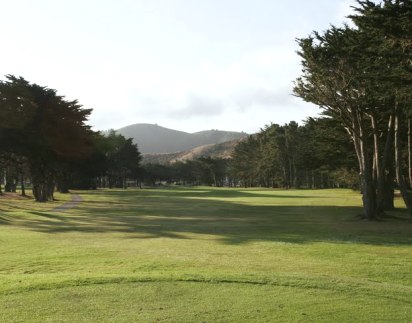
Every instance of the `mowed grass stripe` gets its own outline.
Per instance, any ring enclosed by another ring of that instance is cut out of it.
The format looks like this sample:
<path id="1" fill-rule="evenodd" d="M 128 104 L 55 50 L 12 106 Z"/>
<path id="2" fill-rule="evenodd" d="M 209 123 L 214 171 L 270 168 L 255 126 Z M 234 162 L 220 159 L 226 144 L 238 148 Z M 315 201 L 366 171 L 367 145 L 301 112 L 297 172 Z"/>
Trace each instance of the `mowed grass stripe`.
<path id="1" fill-rule="evenodd" d="M 388 317 L 397 322 L 407 322 L 408 308 L 403 304 L 394 304 L 389 308 L 385 306 L 376 307 L 376 303 L 383 301 L 352 294 L 348 295 L 335 293 L 328 291 L 301 290 L 297 293 L 295 289 L 284 287 L 275 287 L 254 285 L 250 286 L 222 283 L 217 285 L 193 283 L 162 283 L 145 283 L 119 286 L 115 285 L 90 286 L 79 288 L 75 287 L 54 291 L 36 291 L 32 293 L 33 299 L 22 298 L 18 295 L 13 295 L 3 303 L 6 308 L 20 308 L 22 321 L 52 321 L 56 317 L 61 322 L 88 322 L 92 321 L 107 322 L 238 322 L 296 322 L 303 321 L 330 322 L 333 318 L 340 322 L 382 322 Z M 7 310 L 0 314 L 4 321 L 15 322 L 19 320 Z M 39 303 L 53 306 L 38 306 Z"/>

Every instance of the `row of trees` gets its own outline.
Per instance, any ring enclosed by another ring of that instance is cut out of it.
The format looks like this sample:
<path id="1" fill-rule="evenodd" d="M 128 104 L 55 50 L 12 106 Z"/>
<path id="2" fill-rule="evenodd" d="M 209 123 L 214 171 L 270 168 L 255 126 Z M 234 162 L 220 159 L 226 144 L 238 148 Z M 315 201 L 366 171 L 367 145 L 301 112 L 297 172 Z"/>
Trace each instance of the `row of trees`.
<path id="1" fill-rule="evenodd" d="M 266 127 L 257 134 L 249 137 L 246 141 L 240 142 L 235 149 L 231 163 L 230 170 L 232 175 L 243 187 L 254 186 L 293 188 L 305 187 L 310 188 L 345 187 L 357 187 L 358 181 L 355 170 L 354 156 L 350 148 L 350 142 L 335 120 L 331 118 L 321 118 L 317 119 L 309 118 L 302 127 L 295 122 L 291 122 L 282 126 L 275 124 Z"/>
<path id="2" fill-rule="evenodd" d="M 191 161 L 179 162 L 168 165 L 150 164 L 144 165 L 143 179 L 148 185 L 160 182 L 173 182 L 196 185 L 198 184 L 220 186 L 235 186 L 252 187 L 261 186 L 265 187 L 296 188 L 358 187 L 359 179 L 356 169 L 356 157 L 352 149 L 349 138 L 336 120 L 332 118 L 321 118 L 317 119 L 309 118 L 302 127 L 294 121 L 282 126 L 275 124 L 266 127 L 259 132 L 238 143 L 230 159 L 215 159 L 208 157 L 204 157 Z"/>
<path id="3" fill-rule="evenodd" d="M 70 187 L 90 188 L 97 185 L 97 178 L 105 185 L 112 186 L 125 186 L 126 176 L 136 176 L 138 170 L 141 157 L 136 145 L 129 139 L 111 132 L 105 135 L 92 131 L 86 123 L 92 109 L 84 109 L 76 100 L 70 101 L 57 94 L 56 90 L 28 82 L 24 79 L 9 75 L 0 84 L 0 193 L 2 192 L 1 179 L 5 178 L 5 191 L 16 191 L 17 183 L 21 183 L 22 195 L 25 195 L 25 183 L 29 179 L 35 200 L 42 202 L 52 200 L 54 191 L 56 187 L 62 192 L 67 192 Z"/>
<path id="4" fill-rule="evenodd" d="M 283 126 L 273 124 L 237 145 L 232 160 L 201 158 L 193 161 L 179 162 L 169 166 L 155 165 L 146 165 L 143 171 L 139 166 L 141 156 L 136 146 L 129 140 L 111 130 L 103 134 L 92 131 L 85 123 L 92 110 L 80 107 L 77 101 L 67 101 L 54 90 L 31 83 L 21 78 L 7 76 L 6 81 L 0 82 L 0 174 L 5 177 L 5 191 L 15 191 L 19 182 L 25 195 L 25 184 L 28 179 L 31 184 L 34 196 L 37 201 L 52 200 L 55 187 L 61 192 L 68 192 L 69 188 L 127 187 L 127 179 L 138 179 L 149 184 L 164 181 L 186 184 L 202 184 L 219 186 L 228 185 L 279 187 L 323 187 L 357 185 L 353 175 L 353 155 L 348 147 L 348 140 L 334 118 L 308 119 L 304 126 L 299 126 L 295 121 Z"/>
<path id="5" fill-rule="evenodd" d="M 194 160 L 188 160 L 184 162 L 180 161 L 172 164 L 149 164 L 143 165 L 143 170 L 141 176 L 141 180 L 148 185 L 155 185 L 162 182 L 182 184 L 183 185 L 212 185 L 218 187 L 227 186 L 231 186 L 231 179 L 229 169 L 230 160 L 226 159 L 206 157 L 202 157 Z"/>
<path id="6" fill-rule="evenodd" d="M 298 40 L 303 69 L 301 78 L 296 80 L 294 92 L 304 100 L 314 103 L 330 116 L 339 121 L 353 142 L 361 178 L 363 198 L 364 214 L 367 219 L 374 219 L 384 214 L 384 210 L 390 207 L 393 197 L 390 190 L 394 176 L 410 213 L 412 216 L 412 199 L 408 191 L 405 177 L 407 166 L 402 164 L 403 142 L 411 143 L 410 130 L 408 135 L 408 126 L 412 110 L 412 0 L 385 0 L 379 4 L 369 1 L 359 0 L 356 12 L 351 18 L 354 27 L 345 26 L 341 28 L 333 27 L 323 33 L 314 32 L 311 36 Z M 411 154 L 409 153 L 409 168 L 411 168 Z M 408 136 L 408 140 L 401 140 Z"/>

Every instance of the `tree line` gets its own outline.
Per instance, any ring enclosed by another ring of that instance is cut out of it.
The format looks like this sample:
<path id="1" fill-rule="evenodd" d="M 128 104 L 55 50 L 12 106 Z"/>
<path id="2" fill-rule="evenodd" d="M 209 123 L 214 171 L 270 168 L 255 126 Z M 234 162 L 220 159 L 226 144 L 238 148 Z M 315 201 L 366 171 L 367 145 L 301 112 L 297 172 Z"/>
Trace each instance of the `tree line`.
<path id="1" fill-rule="evenodd" d="M 355 188 L 359 185 L 355 169 L 354 155 L 351 149 L 349 141 L 337 122 L 331 118 L 309 118 L 301 127 L 294 121 L 282 126 L 275 124 L 268 125 L 258 133 L 239 143 L 235 148 L 230 165 L 230 172 L 240 185 L 245 187 L 254 186 L 289 188 L 317 188 L 348 187 Z"/>
<path id="2" fill-rule="evenodd" d="M 203 157 L 193 160 L 176 162 L 171 164 L 149 164 L 143 165 L 143 179 L 148 185 L 163 182 L 196 185 L 255 187 L 288 188 L 321 188 L 342 187 L 359 188 L 359 177 L 356 168 L 356 158 L 349 139 L 337 120 L 329 117 L 321 118 L 309 118 L 301 127 L 294 121 L 282 126 L 275 124 L 268 125 L 258 133 L 251 135 L 237 144 L 230 159 Z"/>
<path id="3" fill-rule="evenodd" d="M 142 182 L 146 185 L 156 185 L 164 183 L 168 184 L 172 183 L 180 185 L 206 185 L 219 187 L 226 186 L 230 186 L 230 175 L 228 171 L 229 159 L 205 157 L 201 157 L 193 160 L 179 161 L 172 163 L 165 163 L 161 164 L 157 163 L 151 163 L 143 164 L 141 178 Z"/>
<path id="4" fill-rule="evenodd" d="M 127 178 L 137 177 L 141 156 L 136 145 L 132 143 L 132 139 L 127 139 L 113 131 L 104 134 L 92 131 L 86 122 L 92 110 L 83 108 L 76 100 L 71 101 L 58 94 L 56 90 L 29 82 L 23 78 L 7 75 L 5 81 L 0 81 L 0 195 L 3 191 L 2 184 L 4 178 L 4 191 L 15 192 L 18 184 L 20 186 L 22 195 L 26 195 L 26 183 L 29 182 L 36 201 L 44 202 L 54 199 L 54 192 L 56 188 L 63 193 L 67 193 L 69 188 L 94 188 L 98 186 L 119 187 L 125 187 Z"/>

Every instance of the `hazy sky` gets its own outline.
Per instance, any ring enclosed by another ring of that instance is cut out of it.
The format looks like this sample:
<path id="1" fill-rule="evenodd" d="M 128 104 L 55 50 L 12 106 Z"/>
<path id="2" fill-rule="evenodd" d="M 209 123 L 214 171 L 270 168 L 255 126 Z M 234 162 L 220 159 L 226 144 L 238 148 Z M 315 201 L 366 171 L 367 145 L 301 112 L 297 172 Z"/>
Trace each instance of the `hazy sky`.
<path id="1" fill-rule="evenodd" d="M 341 25 L 355 1 L 348 0 L 159 0 L 1 0 L 0 27 L 2 31 L 0 58 L 0 77 L 6 74 L 21 76 L 32 82 L 51 87 L 69 99 L 77 99 L 86 107 L 94 110 L 89 122 L 96 130 L 121 127 L 134 123 L 155 123 L 167 127 L 191 132 L 209 129 L 218 129 L 254 132 L 270 122 L 283 123 L 293 120 L 298 121 L 317 114 L 319 109 L 292 96 L 292 82 L 300 73 L 300 65 L 295 38 L 304 37 L 314 30 L 325 30 L 332 24 Z"/>

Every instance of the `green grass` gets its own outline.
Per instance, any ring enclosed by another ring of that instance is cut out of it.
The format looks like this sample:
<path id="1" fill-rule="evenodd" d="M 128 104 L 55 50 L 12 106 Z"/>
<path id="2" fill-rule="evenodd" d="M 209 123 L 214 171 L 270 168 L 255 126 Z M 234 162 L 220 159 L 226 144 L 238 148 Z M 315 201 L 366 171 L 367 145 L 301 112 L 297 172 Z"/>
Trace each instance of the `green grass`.
<path id="1" fill-rule="evenodd" d="M 9 322 L 33 321 L 38 322 L 133 322 L 307 322 L 410 322 L 412 317 L 412 224 L 402 208 L 383 221 L 371 222 L 360 220 L 360 194 L 347 190 L 317 190 L 219 189 L 202 187 L 190 189 L 185 188 L 78 192 L 85 200 L 75 208 L 61 213 L 50 210 L 71 197 L 57 194 L 59 202 L 40 204 L 27 200 L 0 199 L 0 321 Z"/>

